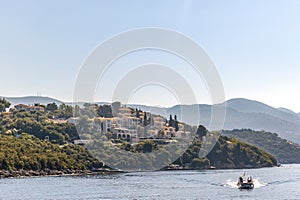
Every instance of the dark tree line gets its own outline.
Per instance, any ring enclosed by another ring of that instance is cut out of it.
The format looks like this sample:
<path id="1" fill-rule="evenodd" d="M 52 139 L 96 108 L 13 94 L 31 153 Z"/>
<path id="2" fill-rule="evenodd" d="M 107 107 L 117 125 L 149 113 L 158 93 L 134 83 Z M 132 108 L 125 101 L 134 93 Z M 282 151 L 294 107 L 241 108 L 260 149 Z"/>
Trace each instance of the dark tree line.
<path id="1" fill-rule="evenodd" d="M 97 111 L 98 116 L 102 117 L 109 118 L 113 117 L 112 110 L 112 109 L 111 105 L 100 105 Z"/>
<path id="2" fill-rule="evenodd" d="M 177 119 L 177 115 L 174 116 L 174 120 L 172 116 L 173 115 L 170 115 L 168 123 L 169 125 L 170 126 L 174 128 L 175 128 L 176 133 L 179 129 L 178 123 L 179 125 L 179 123 Z"/>

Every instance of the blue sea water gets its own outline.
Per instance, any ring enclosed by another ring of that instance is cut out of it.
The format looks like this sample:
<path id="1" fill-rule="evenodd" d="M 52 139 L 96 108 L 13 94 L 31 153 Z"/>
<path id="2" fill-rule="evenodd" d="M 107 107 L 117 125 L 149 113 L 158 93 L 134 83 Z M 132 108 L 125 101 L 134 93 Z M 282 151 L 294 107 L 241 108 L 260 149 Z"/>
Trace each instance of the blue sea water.
<path id="1" fill-rule="evenodd" d="M 199 171 L 175 171 L 143 172 L 109 175 L 54 177 L 16 178 L 4 179 L 0 179 L 0 199 L 26 199 L 30 200 L 41 199 L 206 199 L 285 199 L 300 199 L 300 165 L 285 165 L 281 167 L 244 170 L 221 170 Z M 249 191 L 239 190 L 236 186 L 237 178 L 245 172 L 252 175 L 255 183 L 255 188 Z"/>

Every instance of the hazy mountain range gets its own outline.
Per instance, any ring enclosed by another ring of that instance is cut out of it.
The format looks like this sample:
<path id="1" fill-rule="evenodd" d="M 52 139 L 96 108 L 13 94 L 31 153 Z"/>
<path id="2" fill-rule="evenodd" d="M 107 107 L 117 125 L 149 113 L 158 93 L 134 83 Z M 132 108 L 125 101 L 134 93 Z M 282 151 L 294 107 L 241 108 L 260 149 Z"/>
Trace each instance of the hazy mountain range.
<path id="1" fill-rule="evenodd" d="M 241 98 L 237 98 L 226 101 L 224 104 L 214 105 L 216 109 L 220 109 L 224 106 L 226 106 L 226 112 L 225 123 L 223 129 L 229 129 L 227 130 L 235 129 L 248 128 L 256 130 L 263 130 L 277 133 L 282 137 L 300 144 L 300 114 L 285 108 L 275 108 L 260 102 Z M 135 107 L 155 114 L 159 114 L 163 116 L 177 115 L 178 119 L 186 123 L 193 125 L 201 124 L 207 127 L 210 127 L 212 105 L 201 104 L 187 105 L 178 105 L 168 108 L 163 108 L 154 106 L 138 105 L 131 104 L 130 107 Z M 6 97 L 13 105 L 21 103 L 28 104 L 32 104 L 37 103 L 46 104 L 54 102 L 58 104 L 64 103 L 62 101 L 47 97 L 27 96 L 29 97 Z M 200 119 L 198 116 L 197 112 L 198 108 L 200 112 Z"/>
<path id="2" fill-rule="evenodd" d="M 59 105 L 63 103 L 62 101 L 52 98 L 48 97 L 36 96 L 27 96 L 25 97 L 3 97 L 5 98 L 11 103 L 11 107 L 12 106 L 19 104 L 25 104 L 32 105 L 36 103 L 42 104 L 45 105 L 49 103 L 53 103 L 53 102 Z"/>
<path id="3" fill-rule="evenodd" d="M 260 102 L 241 98 L 227 100 L 224 104 L 215 105 L 215 109 L 218 109 L 225 105 L 226 111 L 225 121 L 223 129 L 238 129 L 247 128 L 257 130 L 263 130 L 278 133 L 283 138 L 296 142 L 300 144 L 300 114 L 285 108 L 275 108 Z M 153 113 L 165 115 L 168 114 L 177 115 L 179 119 L 189 124 L 194 125 L 202 124 L 207 127 L 210 127 L 212 105 L 200 104 L 196 104 L 194 105 L 178 105 L 168 108 L 163 109 L 158 107 L 136 105 L 132 105 L 140 108 L 143 110 L 151 111 Z M 197 116 L 198 108 L 200 112 L 200 120 Z M 184 112 L 184 117 L 181 116 L 182 109 Z"/>

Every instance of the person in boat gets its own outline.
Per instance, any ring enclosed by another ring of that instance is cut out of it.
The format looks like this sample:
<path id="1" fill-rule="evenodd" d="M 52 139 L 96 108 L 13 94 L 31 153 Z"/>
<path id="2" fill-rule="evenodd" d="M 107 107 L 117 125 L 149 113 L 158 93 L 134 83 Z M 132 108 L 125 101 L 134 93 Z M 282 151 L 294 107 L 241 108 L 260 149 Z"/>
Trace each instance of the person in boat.
<path id="1" fill-rule="evenodd" d="M 253 179 L 250 175 L 247 180 L 248 183 L 253 183 Z"/>
<path id="2" fill-rule="evenodd" d="M 240 175 L 238 185 L 241 185 L 243 182 L 243 177 L 241 176 Z"/>

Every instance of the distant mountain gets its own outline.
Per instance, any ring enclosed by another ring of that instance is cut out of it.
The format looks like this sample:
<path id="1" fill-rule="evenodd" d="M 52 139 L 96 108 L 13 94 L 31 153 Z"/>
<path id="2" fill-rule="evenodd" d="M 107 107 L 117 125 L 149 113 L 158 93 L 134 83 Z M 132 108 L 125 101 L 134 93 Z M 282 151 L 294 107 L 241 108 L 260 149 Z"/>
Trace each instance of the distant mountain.
<path id="1" fill-rule="evenodd" d="M 53 102 L 59 105 L 63 103 L 62 101 L 52 98 L 48 97 L 36 96 L 28 96 L 24 97 L 3 97 L 6 98 L 10 103 L 11 101 L 11 106 L 13 106 L 19 104 L 27 104 L 32 105 L 36 103 L 39 103 L 45 105 L 49 103 L 53 103 Z"/>
<path id="2" fill-rule="evenodd" d="M 280 107 L 281 108 L 276 108 L 279 110 L 293 115 L 298 114 L 289 109 Z"/>
<path id="3" fill-rule="evenodd" d="M 278 133 L 280 137 L 287 139 L 300 144 L 300 114 L 284 108 L 277 109 L 257 101 L 240 98 L 227 100 L 224 104 L 215 105 L 214 109 L 217 109 L 222 106 L 226 106 L 226 114 L 224 126 L 223 128 L 228 130 L 233 129 L 240 129 L 244 128 L 258 130 L 263 130 Z M 129 105 L 131 106 L 139 108 L 146 111 L 150 111 L 153 113 L 162 115 L 168 117 L 169 114 L 175 115 L 182 121 L 188 124 L 195 125 L 201 124 L 209 128 L 211 117 L 212 105 L 200 104 L 195 104 L 193 105 L 177 105 L 170 108 L 162 108 L 150 106 L 136 105 Z M 200 113 L 200 119 L 197 115 L 197 109 Z"/>
<path id="4" fill-rule="evenodd" d="M 281 108 L 282 109 L 277 109 L 257 101 L 250 100 L 246 99 L 239 98 L 237 99 L 232 99 L 226 102 L 228 107 L 232 108 L 240 112 L 245 113 L 255 113 L 266 114 L 280 119 L 289 121 L 300 122 L 299 120 L 300 120 L 298 116 L 290 110 Z"/>
<path id="5" fill-rule="evenodd" d="M 73 102 L 75 103 L 71 102 L 63 102 L 67 105 L 71 105 L 72 106 L 77 105 L 81 107 L 83 107 L 86 102 Z M 105 102 L 94 102 L 94 103 L 100 105 L 109 104 L 111 103 Z"/>

